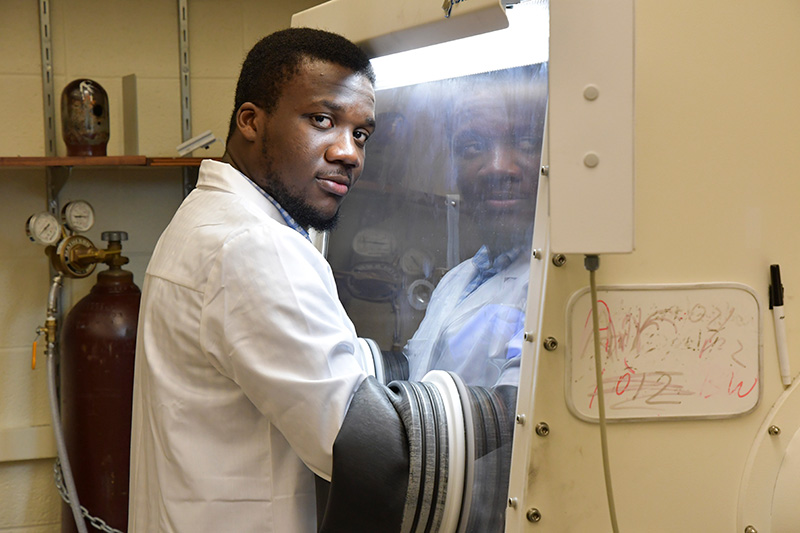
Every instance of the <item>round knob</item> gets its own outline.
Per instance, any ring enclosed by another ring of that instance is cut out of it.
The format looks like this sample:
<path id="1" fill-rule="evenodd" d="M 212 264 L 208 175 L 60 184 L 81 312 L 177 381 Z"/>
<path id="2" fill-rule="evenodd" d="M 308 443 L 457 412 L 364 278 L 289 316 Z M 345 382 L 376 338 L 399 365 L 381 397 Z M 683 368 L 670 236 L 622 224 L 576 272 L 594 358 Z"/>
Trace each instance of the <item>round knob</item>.
<path id="1" fill-rule="evenodd" d="M 123 231 L 106 231 L 101 233 L 101 239 L 106 242 L 120 242 L 128 240 L 128 236 L 127 232 Z"/>

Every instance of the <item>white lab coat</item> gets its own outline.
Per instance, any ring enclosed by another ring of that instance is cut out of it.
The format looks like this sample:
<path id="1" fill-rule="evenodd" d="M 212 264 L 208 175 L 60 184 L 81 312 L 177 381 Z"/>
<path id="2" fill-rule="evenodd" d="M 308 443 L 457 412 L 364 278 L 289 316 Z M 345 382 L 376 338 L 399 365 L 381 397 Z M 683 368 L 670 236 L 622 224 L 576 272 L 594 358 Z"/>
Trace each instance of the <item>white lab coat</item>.
<path id="1" fill-rule="evenodd" d="M 530 253 L 523 252 L 506 268 L 494 275 L 459 302 L 466 287 L 478 272 L 471 260 L 464 261 L 445 275 L 434 291 L 425 316 L 418 329 L 404 348 L 409 362 L 410 380 L 419 381 L 429 370 L 444 370 L 456 372 L 468 385 L 491 387 L 497 385 L 518 385 L 520 356 L 529 279 Z"/>
<path id="2" fill-rule="evenodd" d="M 204 160 L 196 189 L 187 197 L 158 242 L 145 276 L 137 341 L 131 456 L 129 533 L 178 532 L 182 533 L 311 532 L 316 530 L 313 472 L 329 480 L 332 448 L 353 392 L 366 376 L 357 358 L 362 356 L 354 327 L 339 301 L 330 266 L 313 245 L 286 224 L 274 206 L 228 164 Z"/>

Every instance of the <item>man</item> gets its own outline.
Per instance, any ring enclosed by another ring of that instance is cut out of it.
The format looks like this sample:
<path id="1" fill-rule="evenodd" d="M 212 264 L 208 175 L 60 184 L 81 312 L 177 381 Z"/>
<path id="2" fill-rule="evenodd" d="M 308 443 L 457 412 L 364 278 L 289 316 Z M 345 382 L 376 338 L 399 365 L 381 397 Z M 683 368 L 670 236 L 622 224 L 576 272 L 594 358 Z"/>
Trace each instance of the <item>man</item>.
<path id="1" fill-rule="evenodd" d="M 467 531 L 500 532 L 504 530 L 515 409 L 527 297 L 533 228 L 536 205 L 546 102 L 546 64 L 488 73 L 451 81 L 446 93 L 453 96 L 447 127 L 454 180 L 460 194 L 460 209 L 475 230 L 462 233 L 462 248 L 477 250 L 473 257 L 456 266 L 443 277 L 434 291 L 422 322 L 404 350 L 409 360 L 410 381 L 421 380 L 431 369 L 455 372 L 471 389 L 472 415 L 476 425 L 473 442 L 474 456 L 471 495 L 473 503 L 468 516 L 461 516 Z"/>
<path id="2" fill-rule="evenodd" d="M 432 369 L 455 371 L 467 384 L 480 386 L 517 385 L 528 285 L 531 244 L 537 193 L 546 100 L 546 64 L 488 73 L 453 81 L 447 93 L 455 95 L 448 126 L 454 177 L 461 197 L 461 209 L 474 226 L 477 253 L 447 273 L 434 292 L 422 323 L 406 347 L 411 380 L 419 380 Z"/>
<path id="3" fill-rule="evenodd" d="M 331 449 L 352 396 L 366 376 L 360 362 L 363 354 L 353 326 L 338 300 L 330 267 L 308 239 L 308 228 L 325 229 L 334 226 L 340 204 L 362 172 L 366 142 L 374 129 L 374 76 L 366 56 L 354 45 L 338 35 L 311 29 L 292 29 L 271 34 L 255 45 L 246 58 L 238 82 L 224 162 L 203 161 L 196 189 L 187 197 L 158 242 L 145 276 L 137 341 L 131 467 L 129 532 L 302 532 L 315 530 L 314 474 L 330 479 Z"/>

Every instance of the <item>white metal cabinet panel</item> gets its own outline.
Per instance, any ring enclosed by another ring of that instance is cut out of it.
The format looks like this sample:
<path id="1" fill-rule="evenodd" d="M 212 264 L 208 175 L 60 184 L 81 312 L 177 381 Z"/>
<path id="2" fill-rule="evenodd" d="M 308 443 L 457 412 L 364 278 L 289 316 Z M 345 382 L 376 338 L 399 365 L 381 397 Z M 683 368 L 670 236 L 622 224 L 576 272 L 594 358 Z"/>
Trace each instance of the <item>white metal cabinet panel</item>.
<path id="1" fill-rule="evenodd" d="M 634 245 L 634 68 L 634 0 L 553 0 L 551 4 L 549 103 L 549 116 L 551 199 L 551 230 L 553 251 L 563 253 L 632 253 Z"/>

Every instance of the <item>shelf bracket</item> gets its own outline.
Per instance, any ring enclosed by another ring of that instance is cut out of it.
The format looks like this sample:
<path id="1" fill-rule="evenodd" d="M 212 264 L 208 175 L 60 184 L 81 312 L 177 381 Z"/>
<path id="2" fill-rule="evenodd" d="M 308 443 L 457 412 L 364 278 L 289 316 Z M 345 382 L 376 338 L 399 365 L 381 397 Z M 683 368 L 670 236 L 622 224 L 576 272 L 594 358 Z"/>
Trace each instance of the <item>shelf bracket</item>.
<path id="1" fill-rule="evenodd" d="M 56 155 L 55 112 L 55 101 L 53 75 L 52 50 L 50 15 L 50 0 L 39 0 L 39 9 L 41 52 L 42 80 L 44 116 L 45 144 L 45 156 L 52 157 Z"/>
<path id="2" fill-rule="evenodd" d="M 187 0 L 178 0 L 179 46 L 179 52 L 181 104 L 181 127 L 182 143 L 192 138 L 191 113 L 190 75 L 189 56 L 189 29 Z M 183 196 L 186 197 L 196 184 L 197 174 L 184 166 L 183 173 Z"/>
<path id="3" fill-rule="evenodd" d="M 59 196 L 60 192 L 71 176 L 73 167 L 56 167 L 48 166 L 46 169 L 46 185 L 47 207 L 48 211 L 58 217 L 60 217 L 60 213 Z"/>
<path id="4" fill-rule="evenodd" d="M 187 0 L 178 0 L 179 46 L 180 83 L 181 99 L 181 123 L 182 141 L 185 142 L 191 138 L 191 106 L 190 83 L 189 50 L 189 33 Z"/>

